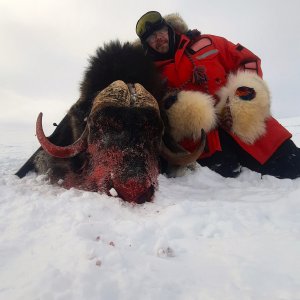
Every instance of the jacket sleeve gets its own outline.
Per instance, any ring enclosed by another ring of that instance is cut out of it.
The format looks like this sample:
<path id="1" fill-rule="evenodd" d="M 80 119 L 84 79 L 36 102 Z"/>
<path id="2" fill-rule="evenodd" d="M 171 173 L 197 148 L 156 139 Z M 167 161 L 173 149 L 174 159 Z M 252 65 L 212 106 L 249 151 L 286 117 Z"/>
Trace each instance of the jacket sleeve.
<path id="1" fill-rule="evenodd" d="M 235 72 L 239 70 L 252 71 L 256 72 L 262 78 L 263 74 L 261 67 L 261 59 L 249 50 L 240 44 L 234 44 L 224 38 L 215 36 L 211 38 L 215 44 L 216 48 L 219 50 L 219 54 L 227 73 Z"/>

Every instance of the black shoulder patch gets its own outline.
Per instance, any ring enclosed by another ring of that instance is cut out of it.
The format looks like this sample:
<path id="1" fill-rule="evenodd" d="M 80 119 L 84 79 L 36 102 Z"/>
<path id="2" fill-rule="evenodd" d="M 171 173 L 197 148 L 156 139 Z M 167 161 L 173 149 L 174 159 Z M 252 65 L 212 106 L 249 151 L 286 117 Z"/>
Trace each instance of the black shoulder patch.
<path id="1" fill-rule="evenodd" d="M 182 40 L 178 48 L 178 49 L 182 49 L 186 42 L 186 40 Z"/>
<path id="2" fill-rule="evenodd" d="M 244 48 L 245 47 L 240 44 L 237 44 L 236 50 L 238 51 L 242 51 Z"/>

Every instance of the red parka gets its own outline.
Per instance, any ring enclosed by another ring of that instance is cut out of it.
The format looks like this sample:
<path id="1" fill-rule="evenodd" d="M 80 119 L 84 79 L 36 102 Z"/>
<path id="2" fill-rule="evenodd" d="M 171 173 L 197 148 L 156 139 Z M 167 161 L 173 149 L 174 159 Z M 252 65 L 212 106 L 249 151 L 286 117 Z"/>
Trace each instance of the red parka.
<path id="1" fill-rule="evenodd" d="M 235 45 L 224 38 L 211 35 L 202 35 L 195 40 L 190 40 L 186 35 L 181 35 L 179 45 L 176 51 L 174 59 L 155 62 L 157 66 L 163 75 L 168 79 L 168 86 L 171 88 L 177 88 L 180 90 L 193 90 L 205 92 L 214 96 L 218 90 L 226 84 L 228 75 L 239 70 L 252 70 L 262 77 L 262 72 L 259 58 L 246 48 L 239 44 Z M 247 144 L 234 134 L 229 132 L 236 142 L 253 157 L 263 165 L 282 143 L 291 137 L 290 133 L 272 117 L 266 119 L 266 134 L 262 136 L 252 144 Z M 213 130 L 207 134 L 207 143 L 208 149 L 200 158 L 209 157 L 217 151 L 222 151 L 222 146 L 220 142 L 217 130 Z M 185 139 L 181 143 L 187 150 L 191 151 L 195 148 L 197 141 Z M 193 83 L 193 71 L 196 66 L 200 70 L 201 84 Z"/>

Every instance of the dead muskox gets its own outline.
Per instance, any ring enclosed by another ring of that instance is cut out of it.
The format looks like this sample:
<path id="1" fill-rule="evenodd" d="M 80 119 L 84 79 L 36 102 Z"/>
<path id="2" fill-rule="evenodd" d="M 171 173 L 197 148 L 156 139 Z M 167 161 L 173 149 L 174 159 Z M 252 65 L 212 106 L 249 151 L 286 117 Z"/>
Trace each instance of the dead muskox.
<path id="1" fill-rule="evenodd" d="M 187 153 L 173 141 L 168 132 L 167 121 L 159 105 L 164 96 L 164 88 L 161 79 L 157 73 L 152 62 L 145 57 L 142 49 L 127 43 L 123 45 L 118 42 L 113 42 L 97 50 L 96 56 L 92 57 L 81 86 L 81 94 L 79 100 L 75 103 L 50 137 L 46 139 L 42 127 L 42 115 L 40 114 L 37 123 L 37 136 L 42 146 L 32 156 L 16 174 L 20 177 L 25 176 L 28 171 L 33 170 L 39 173 L 47 173 L 52 183 L 60 181 L 62 186 L 66 188 L 74 187 L 85 190 L 104 192 L 108 194 L 114 189 L 122 199 L 130 202 L 143 203 L 152 199 L 157 183 L 159 168 L 160 157 L 172 165 L 184 166 L 196 160 L 203 150 L 204 142 L 200 144 L 197 150 L 193 153 Z"/>

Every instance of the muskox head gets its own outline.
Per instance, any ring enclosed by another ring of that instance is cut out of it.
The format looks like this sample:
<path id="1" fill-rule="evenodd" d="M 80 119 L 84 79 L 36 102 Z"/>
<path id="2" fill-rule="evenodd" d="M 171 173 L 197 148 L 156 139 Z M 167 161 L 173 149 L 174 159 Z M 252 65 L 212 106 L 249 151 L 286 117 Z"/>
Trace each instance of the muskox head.
<path id="1" fill-rule="evenodd" d="M 74 187 L 85 190 L 104 192 L 110 194 L 113 188 L 120 197 L 129 202 L 143 203 L 152 199 L 156 187 L 159 170 L 159 154 L 172 164 L 185 165 L 190 163 L 199 157 L 203 149 L 202 145 L 193 154 L 185 153 L 175 154 L 166 147 L 162 141 L 162 137 L 164 128 L 157 102 L 152 95 L 139 84 L 127 84 L 119 80 L 112 83 L 95 97 L 91 112 L 88 117 L 86 127 L 80 138 L 74 144 L 64 147 L 56 146 L 46 138 L 42 129 L 42 114 L 38 117 L 37 126 L 37 136 L 44 150 L 52 156 L 62 159 L 67 160 L 84 152 L 84 160 L 78 171 L 67 170 L 62 176 L 63 181 L 62 185 L 67 188 Z M 51 178 L 57 180 L 61 178 Z"/>

